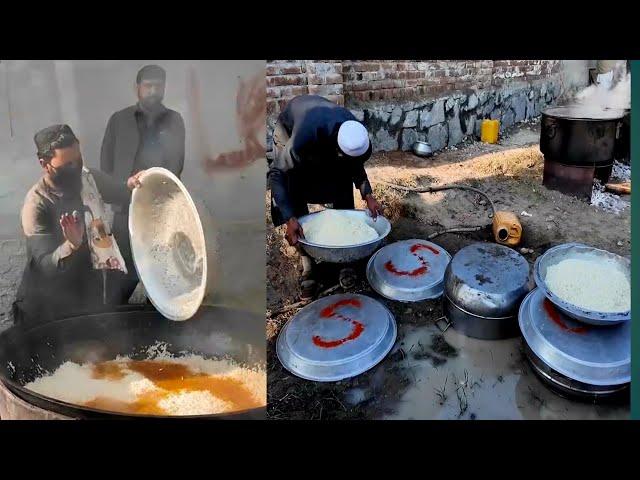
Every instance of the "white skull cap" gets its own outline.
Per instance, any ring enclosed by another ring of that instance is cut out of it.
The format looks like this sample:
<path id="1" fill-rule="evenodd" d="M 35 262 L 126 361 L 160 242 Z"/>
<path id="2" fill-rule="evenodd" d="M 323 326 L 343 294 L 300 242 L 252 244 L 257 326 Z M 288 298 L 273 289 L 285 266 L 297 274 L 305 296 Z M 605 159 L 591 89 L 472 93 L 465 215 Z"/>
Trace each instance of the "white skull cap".
<path id="1" fill-rule="evenodd" d="M 367 130 L 360 122 L 352 120 L 348 120 L 341 125 L 338 132 L 338 144 L 342 152 L 351 157 L 357 157 L 366 153 L 369 147 L 369 139 Z"/>

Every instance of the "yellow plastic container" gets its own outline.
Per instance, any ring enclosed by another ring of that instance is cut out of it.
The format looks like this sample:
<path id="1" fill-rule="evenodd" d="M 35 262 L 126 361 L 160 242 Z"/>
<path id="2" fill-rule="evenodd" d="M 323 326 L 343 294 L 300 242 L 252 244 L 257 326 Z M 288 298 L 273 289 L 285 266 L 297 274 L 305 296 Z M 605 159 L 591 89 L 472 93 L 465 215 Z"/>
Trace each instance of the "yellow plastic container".
<path id="1" fill-rule="evenodd" d="M 492 228 L 495 240 L 497 243 L 513 247 L 518 245 L 520 243 L 522 235 L 522 226 L 518 218 L 514 213 L 505 211 L 496 211 L 493 220 Z"/>
<path id="2" fill-rule="evenodd" d="M 494 120 L 484 119 L 481 124 L 481 141 L 485 143 L 495 144 L 498 140 L 500 123 L 499 120 Z"/>

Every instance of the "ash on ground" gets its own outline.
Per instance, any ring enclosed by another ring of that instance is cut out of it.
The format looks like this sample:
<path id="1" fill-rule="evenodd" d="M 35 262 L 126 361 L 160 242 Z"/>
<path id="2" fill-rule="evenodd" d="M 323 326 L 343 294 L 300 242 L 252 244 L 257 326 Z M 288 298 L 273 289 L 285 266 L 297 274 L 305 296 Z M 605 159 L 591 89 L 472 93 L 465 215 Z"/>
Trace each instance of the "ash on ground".
<path id="1" fill-rule="evenodd" d="M 623 198 L 619 195 L 606 191 L 605 187 L 600 181 L 595 179 L 592 192 L 591 205 L 599 207 L 604 210 L 618 215 L 630 206 L 630 201 Z M 612 172 L 611 178 L 621 182 L 631 182 L 631 167 L 615 160 Z"/>

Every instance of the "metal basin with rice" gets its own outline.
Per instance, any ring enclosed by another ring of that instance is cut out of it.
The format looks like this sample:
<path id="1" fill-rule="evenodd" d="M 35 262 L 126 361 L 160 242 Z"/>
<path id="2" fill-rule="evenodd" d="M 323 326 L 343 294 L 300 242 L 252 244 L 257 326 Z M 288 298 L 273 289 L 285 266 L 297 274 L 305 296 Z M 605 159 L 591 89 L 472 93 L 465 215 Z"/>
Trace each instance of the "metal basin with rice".
<path id="1" fill-rule="evenodd" d="M 556 265 L 565 260 L 572 259 L 593 260 L 600 261 L 606 259 L 613 260 L 630 282 L 631 278 L 630 260 L 615 254 L 579 243 L 567 243 L 551 248 L 536 260 L 534 267 L 534 279 L 536 284 L 544 293 L 546 297 L 564 313 L 570 317 L 585 323 L 596 325 L 611 325 L 631 320 L 631 310 L 616 312 L 601 312 L 588 310 L 570 303 L 554 294 L 545 281 L 549 267 Z"/>
<path id="2" fill-rule="evenodd" d="M 178 321 L 190 319 L 201 305 L 206 292 L 208 269 L 207 248 L 203 226 L 197 207 L 184 185 L 174 174 L 163 168 L 154 167 L 145 171 L 140 179 L 142 186 L 134 190 L 129 208 L 129 230 L 131 246 L 135 267 L 153 305 L 167 318 Z"/>
<path id="3" fill-rule="evenodd" d="M 336 211 L 364 222 L 378 232 L 378 238 L 371 241 L 359 244 L 340 246 L 329 246 L 317 244 L 304 239 L 298 240 L 307 254 L 317 260 L 332 263 L 350 263 L 368 257 L 378 249 L 383 243 L 391 230 L 391 223 L 385 218 L 380 216 L 374 221 L 366 210 L 338 210 Z M 321 212 L 315 212 L 299 218 L 298 220 L 304 231 L 305 224 Z"/>

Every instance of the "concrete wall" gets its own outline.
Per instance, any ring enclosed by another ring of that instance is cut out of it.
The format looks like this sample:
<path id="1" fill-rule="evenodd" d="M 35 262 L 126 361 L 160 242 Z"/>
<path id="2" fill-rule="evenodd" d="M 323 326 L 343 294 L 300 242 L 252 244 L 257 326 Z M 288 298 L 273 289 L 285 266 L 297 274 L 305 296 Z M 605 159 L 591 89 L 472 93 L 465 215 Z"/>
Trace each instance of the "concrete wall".
<path id="1" fill-rule="evenodd" d="M 8 321 L 8 313 L 24 264 L 24 250 L 19 213 L 25 193 L 39 178 L 40 170 L 35 154 L 33 135 L 39 129 L 54 123 L 69 123 L 79 137 L 85 162 L 92 167 L 99 166 L 99 152 L 106 123 L 112 113 L 136 102 L 134 86 L 136 73 L 141 66 L 150 63 L 161 64 L 167 71 L 166 105 L 182 114 L 186 124 L 186 155 L 183 181 L 191 193 L 205 204 L 220 229 L 221 267 L 226 279 L 220 285 L 218 301 L 233 301 L 264 311 L 264 194 L 265 162 L 257 162 L 242 170 L 225 174 L 207 175 L 195 155 L 197 150 L 192 133 L 190 113 L 187 109 L 186 70 L 193 67 L 198 75 L 202 91 L 202 110 L 212 155 L 240 147 L 235 118 L 238 78 L 246 78 L 264 71 L 264 61 L 172 61 L 150 60 L 128 61 L 4 61 L 0 63 L 0 219 L 0 323 Z M 248 291 L 251 299 L 239 301 Z"/>
<path id="2" fill-rule="evenodd" d="M 427 139 L 435 150 L 460 143 L 466 136 L 476 134 L 482 118 L 496 118 L 501 120 L 503 130 L 519 122 L 539 115 L 541 109 L 556 102 L 587 85 L 589 61 L 530 60 L 269 60 L 266 69 L 268 127 L 270 133 L 280 112 L 289 99 L 297 95 L 311 93 L 322 95 L 353 110 L 370 130 L 375 151 L 406 149 L 417 139 Z M 271 150 L 271 140 L 268 136 L 266 149 Z"/>

